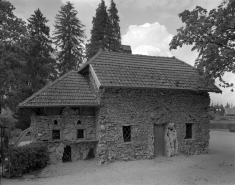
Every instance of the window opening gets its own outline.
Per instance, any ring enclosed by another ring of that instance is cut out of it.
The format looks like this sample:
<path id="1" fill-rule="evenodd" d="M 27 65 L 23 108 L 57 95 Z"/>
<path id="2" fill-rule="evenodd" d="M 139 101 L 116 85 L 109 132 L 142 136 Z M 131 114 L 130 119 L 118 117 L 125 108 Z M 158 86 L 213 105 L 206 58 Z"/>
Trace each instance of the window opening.
<path id="1" fill-rule="evenodd" d="M 53 140 L 60 139 L 60 130 L 52 130 L 52 138 Z"/>
<path id="2" fill-rule="evenodd" d="M 84 137 L 84 130 L 82 129 L 77 129 L 77 139 L 83 139 Z"/>
<path id="3" fill-rule="evenodd" d="M 191 139 L 192 137 L 192 124 L 190 123 L 186 123 L 186 132 L 185 139 Z"/>
<path id="4" fill-rule="evenodd" d="M 54 120 L 54 125 L 58 125 L 58 121 L 56 120 Z"/>
<path id="5" fill-rule="evenodd" d="M 81 120 L 78 120 L 77 123 L 79 126 L 81 124 Z"/>
<path id="6" fill-rule="evenodd" d="M 131 126 L 123 126 L 123 136 L 124 142 L 131 142 Z"/>

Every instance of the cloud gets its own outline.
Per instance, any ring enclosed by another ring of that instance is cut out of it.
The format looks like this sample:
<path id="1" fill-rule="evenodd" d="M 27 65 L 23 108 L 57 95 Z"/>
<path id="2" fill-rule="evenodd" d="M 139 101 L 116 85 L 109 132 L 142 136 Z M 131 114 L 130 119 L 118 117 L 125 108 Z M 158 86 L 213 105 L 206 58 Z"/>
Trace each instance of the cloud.
<path id="1" fill-rule="evenodd" d="M 116 0 L 115 2 L 124 8 L 124 7 L 128 8 L 135 9 L 143 11 L 151 9 L 168 10 L 173 10 L 192 9 L 196 7 L 197 6 L 202 6 L 203 8 L 210 9 L 217 7 L 222 1 L 223 0 L 199 0 L 195 1 L 175 0 L 148 0 L 147 2 L 142 0 L 124 0 L 126 1 L 120 0 Z"/>
<path id="2" fill-rule="evenodd" d="M 142 25 L 130 25 L 127 31 L 127 33 L 122 36 L 122 43 L 126 45 L 131 45 L 133 53 L 134 54 L 139 54 L 167 56 L 171 56 L 171 54 L 169 50 L 169 43 L 171 40 L 173 36 L 169 33 L 168 32 L 165 26 L 160 24 L 156 22 L 151 24 L 150 23 L 146 23 Z"/>
<path id="3" fill-rule="evenodd" d="M 92 6 L 97 7 L 97 5 L 102 1 L 100 0 L 62 0 L 60 1 L 64 4 L 68 1 L 69 1 L 74 4 L 81 4 L 79 5 L 84 4 L 88 4 Z M 105 1 L 105 5 L 108 6 L 110 5 L 110 0 L 103 0 Z"/>

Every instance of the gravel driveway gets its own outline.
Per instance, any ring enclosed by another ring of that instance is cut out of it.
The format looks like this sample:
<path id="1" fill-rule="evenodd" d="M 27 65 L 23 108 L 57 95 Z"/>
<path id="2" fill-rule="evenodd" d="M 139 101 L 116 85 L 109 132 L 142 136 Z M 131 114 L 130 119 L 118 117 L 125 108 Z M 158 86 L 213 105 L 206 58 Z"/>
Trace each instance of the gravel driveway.
<path id="1" fill-rule="evenodd" d="M 216 184 L 220 185 L 225 184 L 235 184 L 235 133 L 231 133 L 227 131 L 211 131 L 210 134 L 211 137 L 210 142 L 210 152 L 204 155 L 184 156 L 180 156 L 169 158 L 165 157 L 161 157 L 150 160 L 146 160 L 123 162 L 114 162 L 110 164 L 100 166 L 97 160 L 79 161 L 71 163 L 66 163 L 49 166 L 42 171 L 40 178 L 28 179 L 20 179 L 12 180 L 4 179 L 2 182 L 3 185 L 159 185 L 163 184 L 176 185 L 189 185 Z"/>

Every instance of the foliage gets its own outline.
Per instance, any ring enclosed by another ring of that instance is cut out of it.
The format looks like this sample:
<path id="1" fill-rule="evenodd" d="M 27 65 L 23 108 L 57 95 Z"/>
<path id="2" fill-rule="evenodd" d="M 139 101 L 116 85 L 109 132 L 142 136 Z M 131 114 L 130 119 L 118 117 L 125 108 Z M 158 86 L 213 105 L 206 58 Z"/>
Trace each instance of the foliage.
<path id="1" fill-rule="evenodd" d="M 10 159 L 10 172 L 11 176 L 20 176 L 23 174 L 43 168 L 48 164 L 49 159 L 49 155 L 46 144 L 40 143 L 31 143 L 31 144 L 19 147 L 16 147 L 12 149 Z M 8 164 L 7 166 L 8 170 L 9 170 Z"/>
<path id="2" fill-rule="evenodd" d="M 84 26 L 81 22 L 76 16 L 78 12 L 75 9 L 73 4 L 69 2 L 68 1 L 65 5 L 61 6 L 61 9 L 55 18 L 55 25 L 54 38 L 53 36 L 54 42 L 60 49 L 58 57 L 59 62 L 58 67 L 61 74 L 62 75 L 71 70 L 77 70 L 79 66 L 79 63 L 82 63 L 83 59 L 83 53 L 84 47 L 83 49 L 84 42 L 83 40 L 85 37 L 83 28 Z"/>
<path id="3" fill-rule="evenodd" d="M 102 49 L 106 49 L 110 51 L 119 51 L 121 47 L 121 38 L 119 22 L 120 22 L 118 14 L 118 11 L 116 7 L 116 4 L 111 0 L 111 4 L 107 12 L 104 0 L 101 0 L 101 2 L 96 10 L 96 14 L 92 21 L 93 25 L 91 32 L 91 37 L 89 41 L 86 46 L 86 53 L 87 59 L 89 59 L 95 55 L 99 50 L 100 48 Z"/>
<path id="4" fill-rule="evenodd" d="M 209 112 L 210 120 L 214 120 L 216 117 L 215 113 L 212 111 Z"/>
<path id="5" fill-rule="evenodd" d="M 101 47 L 103 49 L 108 48 L 107 41 L 106 43 L 105 36 L 107 35 L 107 31 L 108 31 L 106 27 L 108 22 L 108 18 L 107 7 L 105 6 L 105 2 L 102 0 L 101 1 L 101 2 L 96 10 L 96 14 L 93 18 L 92 24 L 93 24 L 91 32 L 91 37 L 88 44 L 86 46 L 86 55 L 88 59 L 94 56 L 98 51 Z"/>
<path id="6" fill-rule="evenodd" d="M 193 11 L 186 10 L 179 14 L 179 18 L 180 17 L 185 26 L 177 29 L 177 33 L 173 38 L 170 44 L 170 49 L 176 49 L 185 45 L 193 45 L 192 50 L 197 50 L 199 53 L 195 65 L 201 73 L 203 75 L 208 79 L 212 79 L 212 81 L 217 78 L 221 81 L 220 86 L 227 87 L 233 86 L 233 83 L 229 84 L 228 82 L 224 81 L 223 76 L 225 72 L 235 72 L 235 64 L 234 60 L 235 54 L 235 12 L 235 0 L 224 0 L 217 8 L 210 11 L 209 12 L 205 9 L 197 5 Z"/>
<path id="7" fill-rule="evenodd" d="M 10 108 L 14 107 L 14 106 L 19 99 L 16 95 L 21 92 L 25 85 L 21 83 L 26 77 L 25 72 L 24 74 L 23 69 L 26 63 L 25 58 L 27 54 L 28 43 L 27 30 L 25 22 L 18 18 L 14 15 L 13 10 L 15 9 L 13 5 L 9 2 L 5 0 L 0 0 L 0 72 L 1 70 L 0 77 L 0 103 L 3 108 L 7 104 Z"/>
<path id="8" fill-rule="evenodd" d="M 111 4 L 108 10 L 108 23 L 106 28 L 107 30 L 106 42 L 108 43 L 108 50 L 111 51 L 119 51 L 121 47 L 121 36 L 119 22 L 120 22 L 118 14 L 118 9 L 117 11 L 116 5 L 113 0 L 111 0 Z"/>
<path id="9" fill-rule="evenodd" d="M 27 74 L 28 80 L 26 83 L 28 86 L 28 96 L 32 95 L 32 94 L 40 89 L 57 76 L 55 68 L 56 61 L 51 57 L 51 53 L 53 52 L 53 49 L 51 45 L 52 42 L 49 35 L 50 29 L 46 24 L 48 21 L 43 15 L 39 9 L 37 9 L 34 13 L 28 20 L 29 24 L 28 25 L 28 29 L 30 41 L 29 55 L 27 58 L 27 65 L 25 69 L 25 71 Z"/>

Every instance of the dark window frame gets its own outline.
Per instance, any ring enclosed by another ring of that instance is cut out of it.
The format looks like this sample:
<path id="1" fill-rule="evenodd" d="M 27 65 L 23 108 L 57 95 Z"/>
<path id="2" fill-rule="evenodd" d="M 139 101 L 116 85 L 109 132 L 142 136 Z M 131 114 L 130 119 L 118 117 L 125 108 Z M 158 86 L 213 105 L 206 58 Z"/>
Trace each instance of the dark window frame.
<path id="1" fill-rule="evenodd" d="M 52 129 L 52 140 L 61 140 L 62 139 L 61 130 L 62 129 Z M 59 131 L 59 138 L 55 138 L 54 135 L 53 131 L 54 132 L 55 131 Z"/>
<path id="2" fill-rule="evenodd" d="M 86 139 L 86 134 L 85 129 L 81 128 L 77 128 L 76 137 L 77 140 L 81 140 Z M 83 135 L 82 133 L 83 137 L 78 137 L 78 133 L 79 131 L 83 131 Z"/>
<path id="3" fill-rule="evenodd" d="M 185 138 L 183 139 L 193 139 L 193 123 L 185 123 Z"/>
<path id="4" fill-rule="evenodd" d="M 131 141 L 132 137 L 131 136 L 131 125 L 123 125 L 122 128 L 123 135 L 123 139 L 124 143 L 132 142 Z"/>

